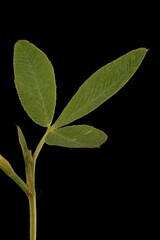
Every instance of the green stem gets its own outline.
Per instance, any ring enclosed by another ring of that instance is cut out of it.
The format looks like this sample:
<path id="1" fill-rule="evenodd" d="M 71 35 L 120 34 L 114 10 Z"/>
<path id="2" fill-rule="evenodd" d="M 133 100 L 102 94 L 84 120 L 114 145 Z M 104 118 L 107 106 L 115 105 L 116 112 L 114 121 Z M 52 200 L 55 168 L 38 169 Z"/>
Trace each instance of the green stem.
<path id="1" fill-rule="evenodd" d="M 35 164 L 32 160 L 32 162 L 28 162 L 27 166 L 26 167 L 26 179 L 27 183 L 30 193 L 28 196 L 29 204 L 30 223 L 30 240 L 36 240 L 36 231 L 37 226 L 36 209 L 36 199 L 35 182 Z"/>
<path id="2" fill-rule="evenodd" d="M 35 171 L 36 161 L 39 154 L 45 142 L 45 138 L 49 131 L 50 127 L 48 127 L 46 132 L 40 141 L 33 155 L 33 159 L 32 157 L 29 162 L 26 165 L 26 179 L 27 183 L 30 193 L 30 195 L 28 195 L 29 203 L 30 225 L 30 240 L 36 240 L 37 226 L 37 220 L 36 199 L 35 182 Z"/>
<path id="3" fill-rule="evenodd" d="M 36 208 L 36 194 L 33 194 L 33 195 L 29 197 L 29 204 L 30 220 L 30 240 L 36 240 L 37 226 L 37 222 L 36 211 L 37 213 Z"/>
<path id="4" fill-rule="evenodd" d="M 45 142 L 45 138 L 50 130 L 51 130 L 51 127 L 49 125 L 46 132 L 40 141 L 32 157 L 31 151 L 28 150 L 27 154 L 24 158 L 25 162 L 26 180 L 26 185 L 25 183 L 14 171 L 8 161 L 1 155 L 0 156 L 0 169 L 1 169 L 12 179 L 13 179 L 26 194 L 28 198 L 29 202 L 29 206 L 30 224 L 30 240 L 36 240 L 37 226 L 37 219 L 36 214 L 37 216 L 36 204 L 36 200 L 35 181 L 35 171 L 36 161 L 39 154 Z"/>

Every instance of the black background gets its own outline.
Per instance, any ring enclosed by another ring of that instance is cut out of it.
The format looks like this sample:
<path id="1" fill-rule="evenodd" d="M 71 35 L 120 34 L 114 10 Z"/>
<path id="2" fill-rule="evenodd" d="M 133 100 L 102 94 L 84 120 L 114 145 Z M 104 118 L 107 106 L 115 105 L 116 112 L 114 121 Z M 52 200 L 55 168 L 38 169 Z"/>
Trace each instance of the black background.
<path id="1" fill-rule="evenodd" d="M 137 4 L 120 6 L 115 3 L 111 6 L 99 3 L 88 5 L 80 3 L 70 4 L 51 5 L 46 2 L 45 6 L 40 4 L 34 7 L 32 3 L 10 6 L 10 12 L 7 7 L 1 8 L 3 15 L 1 20 L 0 41 L 0 67 L 1 71 L 0 88 L 0 125 L 1 129 L 0 146 L 0 153 L 8 159 L 17 173 L 24 179 L 24 166 L 17 138 L 16 124 L 21 127 L 26 137 L 30 149 L 34 150 L 45 130 L 32 122 L 21 106 L 14 86 L 13 59 L 13 48 L 16 41 L 22 39 L 28 40 L 45 52 L 53 64 L 55 72 L 57 85 L 57 103 L 55 120 L 81 84 L 94 72 L 100 67 L 133 49 L 144 47 L 149 49 L 148 53 L 141 66 L 136 73 L 123 89 L 92 113 L 74 122 L 81 124 L 90 124 L 106 132 L 109 138 L 107 142 L 98 149 L 69 149 L 45 146 L 42 151 L 37 162 L 36 179 L 38 218 L 38 239 L 60 239 L 66 237 L 73 239 L 94 237 L 98 239 L 106 238 L 112 239 L 116 236 L 127 238 L 139 236 L 153 236 L 157 227 L 155 219 L 157 212 L 157 167 L 158 159 L 155 155 L 156 145 L 158 135 L 156 125 L 158 107 L 156 91 L 158 84 L 159 56 L 160 52 L 158 36 L 158 15 L 156 7 Z M 24 194 L 4 173 L 0 172 L 0 239 L 21 239 L 25 240 L 29 239 L 28 203 Z"/>

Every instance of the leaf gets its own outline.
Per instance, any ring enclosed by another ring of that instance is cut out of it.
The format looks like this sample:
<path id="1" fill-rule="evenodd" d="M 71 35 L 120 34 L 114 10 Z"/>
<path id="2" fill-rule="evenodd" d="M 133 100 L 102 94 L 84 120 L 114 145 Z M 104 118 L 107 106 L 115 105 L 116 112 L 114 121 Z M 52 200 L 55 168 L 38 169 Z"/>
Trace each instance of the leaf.
<path id="1" fill-rule="evenodd" d="M 136 71 L 140 65 L 148 49 L 143 48 L 139 48 L 128 53 L 115 60 L 101 68 L 89 77 L 82 85 L 78 90 L 64 109 L 59 117 L 53 126 L 56 128 L 63 126 L 72 122 L 91 112 L 112 96 L 124 86 L 133 75 Z"/>
<path id="2" fill-rule="evenodd" d="M 24 136 L 22 131 L 18 125 L 17 127 L 18 137 L 19 141 L 22 151 L 24 159 L 25 159 L 26 153 L 28 150 L 27 144 Z"/>
<path id="3" fill-rule="evenodd" d="M 107 135 L 102 131 L 95 128 L 91 126 L 85 125 L 75 125 L 73 126 L 68 126 L 61 128 L 57 129 L 53 129 L 47 136 L 45 140 L 46 143 L 50 145 L 54 145 L 59 146 L 71 148 L 93 148 L 98 147 L 102 144 L 107 140 Z"/>
<path id="4" fill-rule="evenodd" d="M 38 124 L 42 126 L 46 127 L 50 125 L 52 121 L 55 109 L 56 99 L 56 86 L 54 72 L 52 65 L 46 55 L 42 51 L 32 44 L 25 40 L 20 40 L 15 44 L 14 53 L 14 62 L 15 84 L 19 98 L 23 107 L 31 119 Z"/>
<path id="5" fill-rule="evenodd" d="M 0 156 L 0 169 L 6 173 L 7 175 L 11 175 L 13 172 L 13 170 L 9 162 L 1 155 Z"/>

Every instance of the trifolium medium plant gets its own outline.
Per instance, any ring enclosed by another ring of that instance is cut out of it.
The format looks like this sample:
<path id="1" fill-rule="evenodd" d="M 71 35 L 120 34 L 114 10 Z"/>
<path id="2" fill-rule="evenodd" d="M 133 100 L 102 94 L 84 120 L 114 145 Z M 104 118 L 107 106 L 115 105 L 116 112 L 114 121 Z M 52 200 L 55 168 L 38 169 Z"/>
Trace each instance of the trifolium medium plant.
<path id="1" fill-rule="evenodd" d="M 36 210 L 35 172 L 36 162 L 38 156 L 44 144 L 70 148 L 97 148 L 107 140 L 107 135 L 102 131 L 92 126 L 83 124 L 81 125 L 72 125 L 73 122 L 89 113 L 98 107 L 112 96 L 126 84 L 139 67 L 147 52 L 147 49 L 141 48 L 131 51 L 104 66 L 90 76 L 81 86 L 66 106 L 56 121 L 52 124 L 56 103 L 56 84 L 54 70 L 52 64 L 44 53 L 34 45 L 25 40 L 20 40 L 15 44 L 14 51 L 14 64 L 15 84 L 19 99 L 24 109 L 28 115 L 34 122 L 42 127 L 46 128 L 46 132 L 39 142 L 37 147 L 33 153 L 28 147 L 27 143 L 20 127 L 17 127 L 18 139 L 22 150 L 25 166 L 26 181 L 22 180 L 15 172 L 9 162 L 0 154 L 0 169 L 14 181 L 16 182 L 26 195 L 29 201 L 30 225 L 29 237 L 30 235 L 30 240 L 36 240 L 37 227 Z"/>

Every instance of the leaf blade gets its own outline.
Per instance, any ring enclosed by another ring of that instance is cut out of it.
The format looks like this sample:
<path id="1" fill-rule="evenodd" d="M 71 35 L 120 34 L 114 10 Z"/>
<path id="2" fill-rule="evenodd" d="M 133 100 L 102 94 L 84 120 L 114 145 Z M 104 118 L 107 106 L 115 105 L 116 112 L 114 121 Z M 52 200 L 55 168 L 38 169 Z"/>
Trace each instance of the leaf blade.
<path id="1" fill-rule="evenodd" d="M 100 147 L 107 139 L 107 135 L 102 131 L 91 126 L 87 125 L 74 125 L 72 126 L 68 126 L 57 129 L 53 129 L 46 137 L 45 141 L 48 145 L 52 145 L 64 147 L 73 148 L 93 148 Z"/>
<path id="2" fill-rule="evenodd" d="M 55 109 L 56 99 L 56 86 L 54 72 L 52 65 L 46 55 L 39 49 L 34 45 L 25 40 L 20 40 L 15 44 L 14 51 L 14 63 L 15 83 L 16 89 L 21 103 L 24 109 L 32 120 L 41 126 L 46 127 L 50 125 L 52 121 Z"/>
<path id="3" fill-rule="evenodd" d="M 60 115 L 59 117 L 53 125 L 56 128 L 63 126 L 72 122 L 84 116 L 89 113 L 95 109 L 112 96 L 124 86 L 137 70 L 144 58 L 147 51 L 147 49 L 143 48 L 139 48 L 128 53 L 122 56 L 101 68 L 90 76 L 81 86 L 76 93 L 71 99 Z"/>

